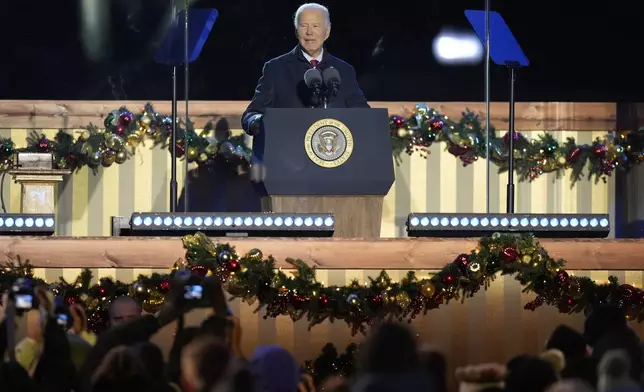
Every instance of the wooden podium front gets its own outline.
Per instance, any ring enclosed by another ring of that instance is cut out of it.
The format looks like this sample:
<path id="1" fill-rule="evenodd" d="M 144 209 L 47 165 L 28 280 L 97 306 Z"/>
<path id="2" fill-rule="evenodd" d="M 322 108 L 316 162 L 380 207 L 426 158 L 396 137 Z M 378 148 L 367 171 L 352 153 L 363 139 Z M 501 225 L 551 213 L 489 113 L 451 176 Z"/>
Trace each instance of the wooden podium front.
<path id="1" fill-rule="evenodd" d="M 280 213 L 334 213 L 335 223 L 334 237 L 345 238 L 357 238 L 372 239 L 380 237 L 383 201 L 384 196 L 264 196 L 262 200 L 262 211 Z"/>

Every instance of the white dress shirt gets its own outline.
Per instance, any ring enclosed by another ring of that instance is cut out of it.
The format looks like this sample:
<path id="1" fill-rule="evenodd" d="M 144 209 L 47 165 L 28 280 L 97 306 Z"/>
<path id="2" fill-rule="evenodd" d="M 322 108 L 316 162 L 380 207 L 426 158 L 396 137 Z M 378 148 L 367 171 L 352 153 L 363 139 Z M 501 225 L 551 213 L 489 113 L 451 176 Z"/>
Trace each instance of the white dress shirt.
<path id="1" fill-rule="evenodd" d="M 315 57 L 316 58 L 312 57 L 305 52 L 303 50 L 302 52 L 305 58 L 308 62 L 311 62 L 313 60 L 317 60 L 319 64 L 322 60 L 323 56 L 323 49 L 322 49 L 319 56 Z"/>

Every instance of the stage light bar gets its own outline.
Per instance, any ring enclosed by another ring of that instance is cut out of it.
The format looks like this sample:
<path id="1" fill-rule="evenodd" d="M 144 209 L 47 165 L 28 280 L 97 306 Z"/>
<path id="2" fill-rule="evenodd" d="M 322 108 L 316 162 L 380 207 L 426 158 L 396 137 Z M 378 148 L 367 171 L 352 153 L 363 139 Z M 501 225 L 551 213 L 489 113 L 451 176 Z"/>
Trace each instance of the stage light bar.
<path id="1" fill-rule="evenodd" d="M 53 214 L 0 214 L 0 235 L 14 235 L 22 233 L 30 235 L 50 235 L 54 233 L 55 229 L 55 219 Z"/>
<path id="2" fill-rule="evenodd" d="M 445 214 L 413 213 L 408 216 L 407 229 L 409 237 L 473 237 L 489 235 L 496 232 L 532 233 L 541 238 L 573 238 L 577 237 L 590 238 L 602 238 L 607 237 L 610 231 L 610 223 L 608 214 Z"/>
<path id="3" fill-rule="evenodd" d="M 203 231 L 214 235 L 233 236 L 290 236 L 307 234 L 307 236 L 330 236 L 334 233 L 335 221 L 333 214 L 321 214 L 317 213 L 305 214 L 299 213 L 295 214 L 277 213 L 223 213 L 219 214 L 203 213 L 133 213 L 129 222 L 130 229 L 133 235 L 139 235 L 145 232 L 158 235 L 165 232 L 173 232 L 181 235 L 190 232 Z"/>

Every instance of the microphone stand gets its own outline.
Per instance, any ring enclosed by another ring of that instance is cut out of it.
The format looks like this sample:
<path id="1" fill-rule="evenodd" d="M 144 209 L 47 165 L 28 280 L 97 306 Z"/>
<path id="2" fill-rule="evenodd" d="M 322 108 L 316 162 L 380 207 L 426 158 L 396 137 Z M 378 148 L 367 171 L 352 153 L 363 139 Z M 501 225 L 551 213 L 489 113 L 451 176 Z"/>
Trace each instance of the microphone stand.
<path id="1" fill-rule="evenodd" d="M 506 65 L 509 69 L 510 73 L 510 87 L 509 110 L 509 129 L 508 133 L 509 137 L 508 172 L 507 195 L 507 214 L 513 214 L 514 212 L 515 191 L 514 178 L 514 149 L 515 127 L 515 89 L 516 71 L 520 65 L 516 62 L 507 62 Z"/>
<path id="2" fill-rule="evenodd" d="M 173 63 L 172 70 L 172 91 L 171 116 L 172 120 L 171 131 L 171 146 L 170 150 L 171 156 L 171 167 L 170 190 L 170 212 L 172 213 L 176 212 L 178 196 L 177 195 L 178 188 L 177 177 L 177 165 L 176 161 L 177 155 L 177 150 L 176 146 L 177 142 L 176 130 L 177 126 L 177 82 L 176 78 L 177 72 L 177 68 L 176 63 Z M 173 23 L 178 23 L 175 0 L 172 0 L 172 11 Z"/>
<path id="3" fill-rule="evenodd" d="M 184 91 L 185 107 L 186 131 L 187 133 L 189 118 L 189 0 L 185 0 L 185 12 L 184 35 Z M 186 155 L 184 157 L 185 161 L 184 186 L 184 212 L 189 212 L 189 189 L 188 185 L 189 163 Z M 186 135 L 184 132 L 184 140 L 187 140 Z M 185 147 L 187 153 L 187 142 L 184 147 Z"/>

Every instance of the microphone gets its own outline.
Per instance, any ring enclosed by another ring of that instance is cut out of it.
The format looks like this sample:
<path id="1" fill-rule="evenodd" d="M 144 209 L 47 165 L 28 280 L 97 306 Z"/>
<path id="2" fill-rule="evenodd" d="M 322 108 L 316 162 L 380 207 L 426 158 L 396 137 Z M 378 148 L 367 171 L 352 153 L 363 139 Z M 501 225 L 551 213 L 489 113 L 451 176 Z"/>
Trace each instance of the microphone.
<path id="1" fill-rule="evenodd" d="M 326 86 L 329 92 L 331 97 L 335 97 L 340 89 L 341 79 L 340 75 L 337 69 L 333 67 L 328 67 L 323 72 L 323 79 Z"/>
<path id="2" fill-rule="evenodd" d="M 311 68 L 306 71 L 304 75 L 304 80 L 307 87 L 311 89 L 319 90 L 323 82 L 322 76 L 319 70 L 314 68 Z"/>
<path id="3" fill-rule="evenodd" d="M 306 71 L 304 75 L 304 79 L 305 83 L 308 88 L 313 90 L 314 101 L 312 102 L 319 101 L 322 94 L 321 89 L 323 82 L 322 76 L 319 70 L 315 68 L 311 68 Z M 316 103 L 312 106 L 315 107 Z"/>

